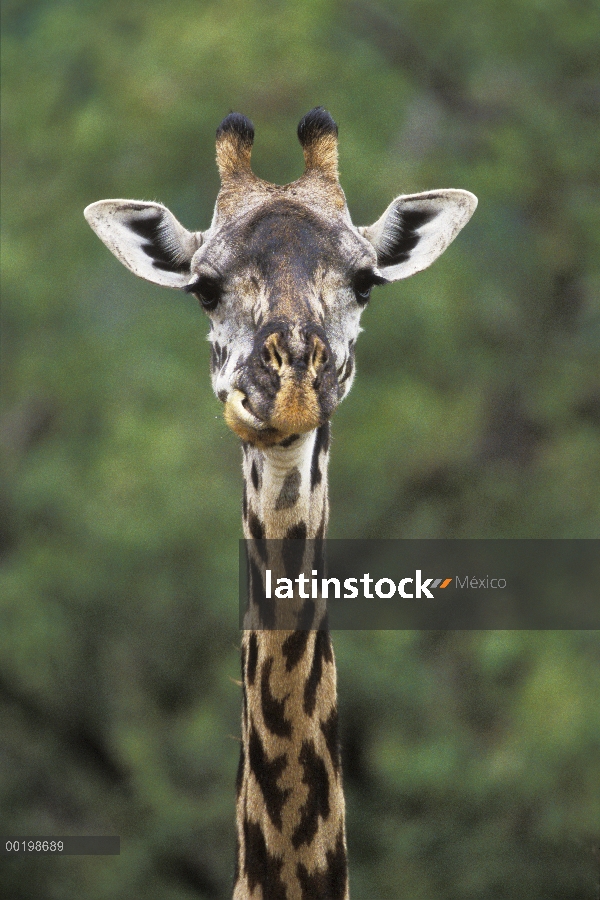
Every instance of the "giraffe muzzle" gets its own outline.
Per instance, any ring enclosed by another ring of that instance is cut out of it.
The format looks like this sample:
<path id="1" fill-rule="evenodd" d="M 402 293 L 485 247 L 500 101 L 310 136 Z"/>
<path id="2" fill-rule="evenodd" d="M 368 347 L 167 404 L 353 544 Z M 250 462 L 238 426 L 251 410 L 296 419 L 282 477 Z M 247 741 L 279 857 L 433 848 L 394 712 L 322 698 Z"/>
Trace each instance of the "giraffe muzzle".
<path id="1" fill-rule="evenodd" d="M 285 324 L 260 330 L 251 356 L 240 372 L 235 389 L 230 392 L 225 405 L 225 419 L 230 428 L 245 440 L 260 446 L 269 446 L 280 442 L 293 434 L 298 434 L 314 430 L 331 416 L 337 404 L 338 391 L 337 378 L 331 350 L 324 332 L 319 326 L 291 327 Z"/>

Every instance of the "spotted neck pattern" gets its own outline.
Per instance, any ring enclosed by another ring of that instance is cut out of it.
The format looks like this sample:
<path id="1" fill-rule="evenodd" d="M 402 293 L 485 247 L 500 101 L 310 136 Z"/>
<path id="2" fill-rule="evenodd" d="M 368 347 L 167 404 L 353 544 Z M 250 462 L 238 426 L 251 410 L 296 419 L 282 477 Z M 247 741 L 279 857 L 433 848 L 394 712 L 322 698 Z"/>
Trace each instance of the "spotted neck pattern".
<path id="1" fill-rule="evenodd" d="M 237 855 L 234 900 L 348 900 L 348 889 L 343 792 L 337 732 L 336 669 L 328 631 L 244 631 L 242 650 L 243 703 L 241 752 L 237 783 Z M 327 478 L 329 424 L 290 440 L 264 451 L 244 444 L 244 493 L 243 508 L 244 534 L 247 539 L 307 539 L 324 537 L 328 517 Z"/>

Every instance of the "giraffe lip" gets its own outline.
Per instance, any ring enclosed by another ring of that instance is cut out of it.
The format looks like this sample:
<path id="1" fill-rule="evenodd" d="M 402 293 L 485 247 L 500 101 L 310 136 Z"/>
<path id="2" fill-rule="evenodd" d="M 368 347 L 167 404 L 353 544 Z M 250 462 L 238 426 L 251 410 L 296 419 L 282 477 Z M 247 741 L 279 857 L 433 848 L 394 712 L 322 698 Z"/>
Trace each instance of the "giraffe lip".
<path id="1" fill-rule="evenodd" d="M 228 395 L 226 401 L 226 420 L 236 420 L 247 428 L 257 431 L 263 431 L 268 427 L 266 423 L 255 414 L 248 399 L 247 395 L 238 389 L 234 389 Z"/>
<path id="2" fill-rule="evenodd" d="M 267 448 L 277 443 L 287 435 L 282 434 L 258 417 L 251 411 L 250 404 L 246 396 L 242 391 L 235 389 L 230 392 L 225 403 L 224 416 L 226 423 L 241 439 L 259 447 Z"/>

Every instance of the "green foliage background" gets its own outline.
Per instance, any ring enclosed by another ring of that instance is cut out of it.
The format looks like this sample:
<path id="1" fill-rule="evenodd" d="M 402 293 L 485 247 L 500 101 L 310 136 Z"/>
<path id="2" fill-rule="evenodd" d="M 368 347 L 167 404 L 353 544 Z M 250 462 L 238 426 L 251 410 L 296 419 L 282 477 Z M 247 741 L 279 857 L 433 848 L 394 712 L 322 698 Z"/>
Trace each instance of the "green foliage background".
<path id="1" fill-rule="evenodd" d="M 105 197 L 160 199 L 190 228 L 207 227 L 219 183 L 213 159 L 215 127 L 232 108 L 250 116 L 256 125 L 255 172 L 272 181 L 287 182 L 302 172 L 296 122 L 313 105 L 326 105 L 340 126 L 341 177 L 356 224 L 370 224 L 397 193 L 444 187 L 468 187 L 481 201 L 473 220 L 442 260 L 410 281 L 374 292 L 358 348 L 358 382 L 335 418 L 331 480 L 333 537 L 598 537 L 600 520 L 600 395 L 598 73 L 599 5 L 593 0 L 355 0 L 223 0 L 95 0 L 4 0 L 3 9 L 2 447 L 6 476 L 2 489 L 0 639 L 0 831 L 19 834 L 121 834 L 121 857 L 1 860 L 0 891 L 10 898 L 184 900 L 227 897 L 233 868 L 233 805 L 239 710 L 236 596 L 240 493 L 239 449 L 209 388 L 206 322 L 192 299 L 137 281 L 109 255 L 82 219 L 84 205 Z M 353 898 L 591 900 L 598 897 L 598 869 L 592 852 L 600 831 L 600 642 L 594 633 L 373 633 L 336 634 Z"/>

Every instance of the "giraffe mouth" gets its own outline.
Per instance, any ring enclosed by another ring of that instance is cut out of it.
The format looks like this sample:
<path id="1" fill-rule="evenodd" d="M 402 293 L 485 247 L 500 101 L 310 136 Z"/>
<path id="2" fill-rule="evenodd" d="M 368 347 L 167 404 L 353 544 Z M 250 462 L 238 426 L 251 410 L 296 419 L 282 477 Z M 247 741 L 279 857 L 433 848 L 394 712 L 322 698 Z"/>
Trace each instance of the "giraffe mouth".
<path id="1" fill-rule="evenodd" d="M 258 432 L 265 430 L 267 427 L 264 421 L 257 417 L 252 409 L 249 401 L 247 395 L 238 389 L 234 389 L 228 394 L 225 405 L 225 417 L 227 424 L 235 430 L 234 425 L 240 425 Z"/>
<path id="2" fill-rule="evenodd" d="M 257 416 L 246 394 L 237 388 L 230 392 L 225 402 L 224 417 L 227 425 L 243 440 L 263 448 L 277 444 L 295 434 L 299 434 L 313 429 L 322 424 L 317 402 L 310 402 L 305 408 L 304 403 L 297 404 L 304 397 L 296 397 L 297 391 L 281 390 L 268 421 Z"/>
<path id="3" fill-rule="evenodd" d="M 245 441 L 260 447 L 272 446 L 317 428 L 330 418 L 339 401 L 339 388 L 333 355 L 324 331 L 318 323 L 310 322 L 304 324 L 285 320 L 268 322 L 256 335 L 251 353 L 239 366 L 235 372 L 225 400 L 224 418 L 228 426 Z"/>
<path id="4" fill-rule="evenodd" d="M 271 427 L 255 414 L 245 393 L 238 389 L 234 389 L 229 394 L 225 402 L 224 417 L 227 425 L 243 440 L 258 446 L 271 446 L 281 440 L 285 435 L 280 434 L 276 429 Z"/>

